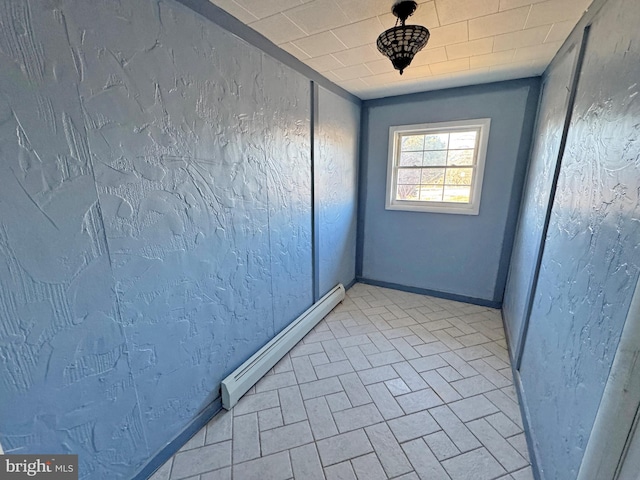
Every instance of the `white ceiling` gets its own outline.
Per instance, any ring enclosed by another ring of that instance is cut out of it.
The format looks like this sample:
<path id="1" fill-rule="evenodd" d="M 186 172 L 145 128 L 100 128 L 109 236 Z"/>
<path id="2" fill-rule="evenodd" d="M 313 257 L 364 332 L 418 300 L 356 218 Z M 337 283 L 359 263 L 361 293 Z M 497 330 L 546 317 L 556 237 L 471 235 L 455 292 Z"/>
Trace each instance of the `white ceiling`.
<path id="1" fill-rule="evenodd" d="M 431 32 L 429 43 L 414 59 L 401 77 L 392 67 L 391 62 L 376 50 L 376 39 L 380 33 L 395 25 L 395 17 L 391 14 L 392 0 L 209 0 L 223 9 L 346 90 L 363 99 L 534 76 L 542 73 L 592 0 L 418 0 L 418 9 L 407 22 L 426 26 Z"/>

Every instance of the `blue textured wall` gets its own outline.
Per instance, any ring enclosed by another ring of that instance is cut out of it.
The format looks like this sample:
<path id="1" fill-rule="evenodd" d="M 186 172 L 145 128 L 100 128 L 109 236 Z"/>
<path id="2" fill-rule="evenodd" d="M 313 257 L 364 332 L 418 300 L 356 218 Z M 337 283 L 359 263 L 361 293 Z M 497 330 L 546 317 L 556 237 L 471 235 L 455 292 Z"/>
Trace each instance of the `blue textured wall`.
<path id="1" fill-rule="evenodd" d="M 555 200 L 520 373 L 534 445 L 539 453 L 538 462 L 544 479 L 572 480 L 576 477 L 608 376 L 640 270 L 640 108 L 640 10 L 637 3 L 624 0 L 609 0 L 595 17 L 589 37 Z"/>
<path id="2" fill-rule="evenodd" d="M 86 1 L 6 0 L 0 3 L 0 384 L 0 442 L 9 453 L 71 452 L 79 454 L 81 478 L 102 479 L 128 478 L 185 428 L 198 412 L 217 398 L 219 381 L 312 303 L 310 87 L 309 80 L 177 3 L 161 0 Z M 348 258 L 355 245 L 350 221 L 333 223 L 341 243 L 337 258 Z M 350 119 L 340 119 L 353 130 L 358 107 L 346 106 L 324 94 L 329 107 L 348 112 Z M 337 145 L 347 146 L 341 158 L 347 163 L 355 131 L 337 133 Z M 327 108 L 325 144 L 331 145 L 331 117 Z"/>
<path id="3" fill-rule="evenodd" d="M 317 199 L 319 228 L 318 256 L 319 270 L 319 295 L 323 296 L 338 283 L 349 285 L 355 278 L 358 180 L 357 175 L 357 165 L 360 122 L 360 108 L 354 104 L 323 88 L 318 88 L 318 106 L 314 156 L 315 176 L 316 183 L 315 194 Z"/>
<path id="4" fill-rule="evenodd" d="M 517 346 L 533 285 L 533 277 L 542 242 L 542 234 L 545 220 L 566 117 L 573 70 L 581 38 L 572 39 L 572 46 L 557 62 L 554 67 L 544 79 L 538 115 L 537 127 L 524 190 L 522 199 L 521 212 L 516 232 L 503 305 L 503 313 L 510 344 L 514 350 Z"/>
<path id="5" fill-rule="evenodd" d="M 365 102 L 363 112 L 368 126 L 363 143 L 363 163 L 366 191 L 361 198 L 363 202 L 362 275 L 365 279 L 392 283 L 501 303 L 517 216 L 539 91 L 539 79 L 522 80 L 418 94 Z M 476 216 L 385 210 L 385 198 L 389 126 L 459 120 L 486 117 L 492 120 L 487 154 L 480 214 Z"/>

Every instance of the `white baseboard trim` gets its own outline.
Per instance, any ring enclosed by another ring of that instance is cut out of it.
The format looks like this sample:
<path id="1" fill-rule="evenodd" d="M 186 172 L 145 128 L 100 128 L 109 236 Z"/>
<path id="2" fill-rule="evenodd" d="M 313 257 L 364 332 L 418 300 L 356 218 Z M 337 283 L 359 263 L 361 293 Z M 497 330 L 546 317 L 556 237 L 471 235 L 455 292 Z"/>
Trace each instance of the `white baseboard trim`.
<path id="1" fill-rule="evenodd" d="M 223 408 L 230 410 L 247 391 L 261 378 L 341 301 L 345 298 L 345 289 L 343 285 L 339 284 L 295 320 L 279 334 L 263 347 L 231 374 L 222 381 L 222 400 Z"/>

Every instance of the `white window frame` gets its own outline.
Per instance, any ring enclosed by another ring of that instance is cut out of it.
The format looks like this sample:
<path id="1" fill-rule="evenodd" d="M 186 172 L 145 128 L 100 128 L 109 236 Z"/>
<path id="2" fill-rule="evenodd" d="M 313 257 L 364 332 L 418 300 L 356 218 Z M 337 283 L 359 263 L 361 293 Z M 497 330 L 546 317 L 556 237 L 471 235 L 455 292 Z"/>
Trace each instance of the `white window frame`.
<path id="1" fill-rule="evenodd" d="M 455 214 L 478 215 L 479 213 L 483 181 L 491 118 L 481 118 L 468 120 L 397 126 L 391 126 L 389 130 L 389 144 L 387 178 L 386 199 L 386 210 L 397 210 Z M 470 199 L 470 203 L 396 200 L 398 164 L 400 149 L 400 136 L 408 134 L 424 134 L 463 131 L 469 129 L 478 129 L 479 133 L 476 145 L 476 151 Z"/>

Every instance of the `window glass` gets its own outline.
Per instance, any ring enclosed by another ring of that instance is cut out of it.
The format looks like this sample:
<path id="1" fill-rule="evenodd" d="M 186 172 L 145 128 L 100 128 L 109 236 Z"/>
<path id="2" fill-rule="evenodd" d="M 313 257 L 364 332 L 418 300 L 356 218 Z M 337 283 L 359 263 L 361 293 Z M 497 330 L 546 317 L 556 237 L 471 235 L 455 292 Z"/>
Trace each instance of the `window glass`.
<path id="1" fill-rule="evenodd" d="M 409 125 L 404 127 L 390 127 L 390 151 L 386 205 L 388 209 L 434 211 L 433 212 L 478 214 L 490 120 L 486 119 L 458 122 L 446 122 L 439 124 Z"/>

